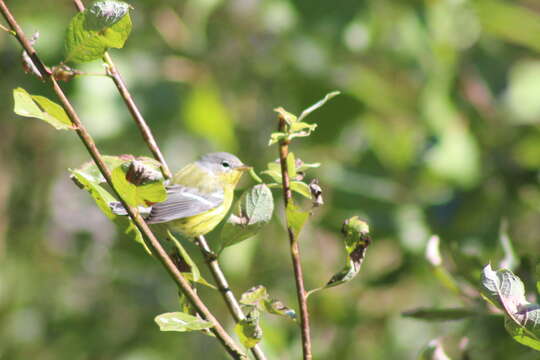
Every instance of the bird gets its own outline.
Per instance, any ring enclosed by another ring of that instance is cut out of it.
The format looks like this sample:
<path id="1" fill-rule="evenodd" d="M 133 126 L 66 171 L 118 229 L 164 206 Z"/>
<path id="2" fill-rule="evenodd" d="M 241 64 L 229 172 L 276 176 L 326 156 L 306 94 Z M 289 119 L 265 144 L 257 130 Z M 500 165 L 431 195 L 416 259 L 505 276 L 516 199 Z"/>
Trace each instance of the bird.
<path id="1" fill-rule="evenodd" d="M 234 196 L 234 191 L 243 173 L 251 169 L 234 155 L 226 152 L 216 152 L 204 155 L 199 160 L 185 166 L 173 176 L 171 181 L 166 186 L 167 197 L 165 201 L 154 204 L 144 212 L 148 214 L 145 220 L 148 224 L 164 224 L 168 230 L 179 233 L 185 237 L 194 238 L 209 233 L 221 222 L 230 209 Z M 122 215 L 127 214 L 124 209 L 117 208 L 112 210 L 117 214 Z"/>

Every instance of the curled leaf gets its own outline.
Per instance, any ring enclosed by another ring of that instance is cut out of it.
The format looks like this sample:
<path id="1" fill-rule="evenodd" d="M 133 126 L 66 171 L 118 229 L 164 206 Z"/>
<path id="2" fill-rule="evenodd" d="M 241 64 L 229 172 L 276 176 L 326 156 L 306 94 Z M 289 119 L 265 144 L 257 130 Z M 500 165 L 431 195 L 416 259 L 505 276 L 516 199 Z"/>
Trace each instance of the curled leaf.
<path id="1" fill-rule="evenodd" d="M 239 301 L 244 307 L 256 308 L 260 311 L 263 311 L 267 313 L 277 315 L 296 321 L 296 315 L 295 311 L 285 305 L 279 300 L 271 298 L 268 293 L 265 287 L 260 285 L 251 288 L 243 293 Z"/>
<path id="2" fill-rule="evenodd" d="M 342 270 L 334 275 L 327 283 L 325 286 L 309 291 L 308 296 L 317 291 L 339 285 L 349 281 L 357 275 L 360 269 L 365 256 L 365 252 L 371 241 L 369 233 L 369 225 L 355 216 L 346 220 L 343 225 L 342 232 L 345 237 L 345 247 L 347 254 L 346 264 Z"/>

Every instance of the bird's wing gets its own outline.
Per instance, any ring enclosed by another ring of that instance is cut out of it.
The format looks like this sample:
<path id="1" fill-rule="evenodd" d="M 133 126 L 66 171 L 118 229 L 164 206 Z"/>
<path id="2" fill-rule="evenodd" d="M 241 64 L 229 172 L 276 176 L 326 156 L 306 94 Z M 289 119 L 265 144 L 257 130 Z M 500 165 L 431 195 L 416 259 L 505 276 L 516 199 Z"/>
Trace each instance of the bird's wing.
<path id="1" fill-rule="evenodd" d="M 152 224 L 167 222 L 178 219 L 193 216 L 210 210 L 218 206 L 223 202 L 224 196 L 224 192 L 221 190 L 207 194 L 202 194 L 198 189 L 187 187 L 180 185 L 172 185 L 167 187 L 167 199 L 163 202 L 153 205 L 150 214 L 147 219 L 147 223 Z"/>

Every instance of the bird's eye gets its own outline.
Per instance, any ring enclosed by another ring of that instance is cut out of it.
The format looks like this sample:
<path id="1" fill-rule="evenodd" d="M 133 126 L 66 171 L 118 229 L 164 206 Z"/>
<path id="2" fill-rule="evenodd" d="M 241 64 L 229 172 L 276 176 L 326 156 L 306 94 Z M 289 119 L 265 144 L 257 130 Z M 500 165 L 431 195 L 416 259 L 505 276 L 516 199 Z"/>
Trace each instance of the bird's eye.
<path id="1" fill-rule="evenodd" d="M 224 161 L 221 163 L 222 167 L 227 169 L 231 167 L 229 166 L 231 166 L 229 162 L 225 161 Z"/>

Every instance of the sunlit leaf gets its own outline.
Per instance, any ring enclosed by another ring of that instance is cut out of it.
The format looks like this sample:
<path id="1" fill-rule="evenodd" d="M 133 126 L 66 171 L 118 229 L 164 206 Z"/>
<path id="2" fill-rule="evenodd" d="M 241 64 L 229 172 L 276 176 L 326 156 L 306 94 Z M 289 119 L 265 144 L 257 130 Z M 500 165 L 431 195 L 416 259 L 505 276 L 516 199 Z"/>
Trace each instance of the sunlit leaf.
<path id="1" fill-rule="evenodd" d="M 342 270 L 334 275 L 327 283 L 325 286 L 309 291 L 308 296 L 317 291 L 339 285 L 349 281 L 357 275 L 360 269 L 365 256 L 366 250 L 371 242 L 371 239 L 369 233 L 369 225 L 355 216 L 346 220 L 343 225 L 342 232 L 345 238 L 345 247 L 347 254 L 346 264 Z"/>
<path id="2" fill-rule="evenodd" d="M 167 193 L 162 181 L 159 177 L 138 186 L 129 181 L 127 177 L 129 167 L 127 166 L 120 165 L 112 171 L 112 181 L 116 190 L 117 190 L 125 201 L 131 206 L 143 206 L 164 201 L 167 197 Z"/>
<path id="3" fill-rule="evenodd" d="M 114 222 L 118 229 L 143 246 L 147 253 L 151 254 L 150 250 L 147 246 L 140 231 L 131 220 L 129 217 L 115 215 L 110 208 L 109 204 L 116 201 L 116 199 L 95 181 L 93 177 L 88 175 L 80 170 L 70 170 L 72 177 L 77 184 L 89 192 L 99 208 L 108 218 Z"/>
<path id="4" fill-rule="evenodd" d="M 251 348 L 258 344 L 262 340 L 263 333 L 262 329 L 259 324 L 259 316 L 252 316 L 248 315 L 245 319 L 240 320 L 235 326 L 235 331 L 241 342 L 246 348 Z"/>
<path id="5" fill-rule="evenodd" d="M 68 26 L 65 43 L 65 62 L 86 62 L 100 59 L 109 48 L 122 48 L 130 33 L 132 25 L 129 13 L 129 4 L 117 1 L 98 1 L 84 11 L 75 15 Z"/>
<path id="6" fill-rule="evenodd" d="M 309 199 L 313 198 L 312 197 L 311 191 L 309 185 L 301 181 L 292 181 L 290 184 L 291 190 L 300 194 L 305 197 Z"/>
<path id="7" fill-rule="evenodd" d="M 274 206 L 273 196 L 269 188 L 264 184 L 258 184 L 243 193 L 239 200 L 237 201 L 232 213 L 223 227 L 221 234 L 221 240 L 222 248 L 233 245 L 250 238 L 256 235 L 264 225 L 270 221 L 272 217 Z"/>
<path id="8" fill-rule="evenodd" d="M 281 107 L 279 107 L 273 110 L 279 114 L 279 115 L 283 117 L 283 118 L 289 125 L 297 121 L 297 117 L 294 115 L 290 113 L 283 108 Z"/>
<path id="9" fill-rule="evenodd" d="M 291 200 L 287 205 L 286 212 L 287 226 L 290 227 L 294 234 L 296 239 L 297 239 L 309 216 L 309 212 L 303 211 L 298 208 Z"/>
<path id="10" fill-rule="evenodd" d="M 279 300 L 271 298 L 268 293 L 266 287 L 259 285 L 251 288 L 243 293 L 239 301 L 242 305 L 254 307 L 261 311 L 271 314 L 282 316 L 290 320 L 296 321 L 296 315 L 295 311 L 285 305 Z"/>
<path id="11" fill-rule="evenodd" d="M 509 270 L 505 269 L 500 269 L 494 272 L 489 264 L 483 270 L 481 276 L 481 293 L 484 298 L 505 313 L 505 327 L 512 337 L 518 342 L 534 349 L 540 351 L 540 305 L 531 303 L 526 300 L 524 286 L 521 280 Z"/>
<path id="12" fill-rule="evenodd" d="M 155 321 L 158 325 L 161 331 L 171 331 L 184 332 L 208 329 L 213 326 L 211 322 L 204 320 L 192 315 L 186 313 L 180 312 L 170 312 L 161 314 L 155 317 Z"/>
<path id="13" fill-rule="evenodd" d="M 269 176 L 277 183 L 281 184 L 282 180 L 281 171 L 281 167 L 280 163 L 275 162 L 271 162 L 267 164 L 267 169 L 261 172 L 261 174 L 264 174 Z"/>
<path id="14" fill-rule="evenodd" d="M 340 92 L 338 91 L 333 91 L 333 92 L 326 94 L 324 98 L 319 101 L 308 108 L 304 110 L 298 118 L 297 121 L 300 122 L 304 119 L 310 114 L 324 105 L 327 101 L 340 94 Z"/>
<path id="15" fill-rule="evenodd" d="M 72 124 L 64 110 L 61 106 L 42 96 L 35 95 L 31 95 L 20 87 L 13 90 L 14 107 L 13 111 L 20 116 L 36 118 L 43 120 L 57 129 L 62 130 L 73 129 Z"/>
<path id="16" fill-rule="evenodd" d="M 290 179 L 295 179 L 296 177 L 296 162 L 295 157 L 293 152 L 289 152 L 286 159 L 287 167 L 288 174 Z"/>
<path id="17" fill-rule="evenodd" d="M 268 145 L 270 146 L 277 143 L 282 140 L 285 139 L 287 139 L 288 135 L 286 133 L 280 132 L 272 132 L 270 138 Z"/>

